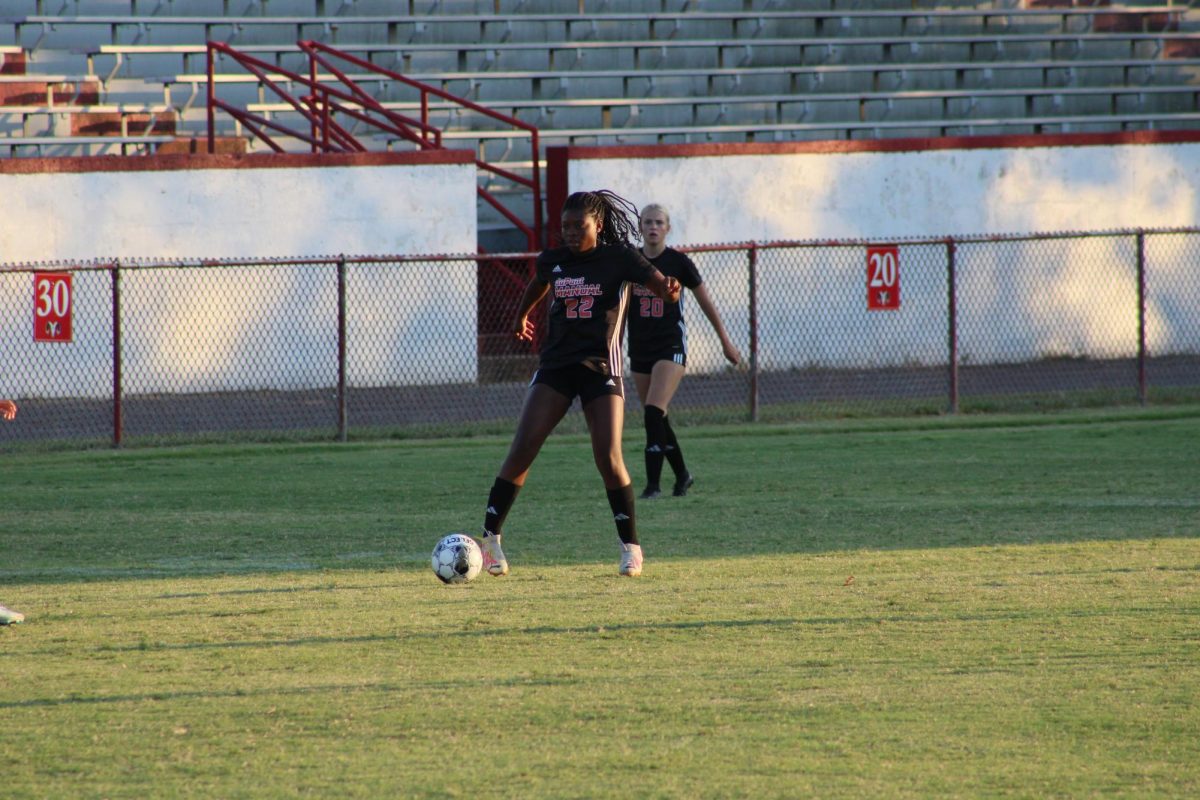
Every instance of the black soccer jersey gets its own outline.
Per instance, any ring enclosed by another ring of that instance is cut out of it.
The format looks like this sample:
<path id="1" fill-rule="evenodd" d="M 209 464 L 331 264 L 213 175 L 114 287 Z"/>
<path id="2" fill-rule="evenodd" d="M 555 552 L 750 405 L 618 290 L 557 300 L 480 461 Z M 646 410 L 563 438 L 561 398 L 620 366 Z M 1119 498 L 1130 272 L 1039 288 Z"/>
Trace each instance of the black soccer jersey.
<path id="1" fill-rule="evenodd" d="M 666 303 L 648 290 L 638 286 L 633 289 L 633 304 L 629 318 L 629 352 L 631 360 L 640 361 L 667 357 L 672 353 L 686 353 L 686 325 L 684 319 L 684 297 L 681 293 L 678 303 Z M 702 283 L 701 277 L 690 257 L 668 246 L 664 251 L 649 261 L 665 276 L 677 278 L 684 288 L 694 289 Z"/>
<path id="2" fill-rule="evenodd" d="M 575 254 L 565 247 L 543 251 L 537 259 L 536 272 L 538 280 L 550 286 L 551 301 L 547 336 L 540 353 L 540 368 L 549 369 L 582 363 L 614 377 L 620 377 L 622 368 L 621 337 L 629 301 L 629 284 L 645 284 L 654 272 L 651 264 L 635 249 L 623 246 L 598 245 L 585 253 Z"/>

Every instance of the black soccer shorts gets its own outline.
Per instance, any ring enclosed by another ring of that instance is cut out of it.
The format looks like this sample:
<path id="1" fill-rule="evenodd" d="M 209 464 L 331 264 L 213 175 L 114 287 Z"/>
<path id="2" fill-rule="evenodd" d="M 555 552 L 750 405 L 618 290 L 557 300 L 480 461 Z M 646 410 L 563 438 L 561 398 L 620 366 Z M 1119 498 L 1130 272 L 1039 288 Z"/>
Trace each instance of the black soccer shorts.
<path id="1" fill-rule="evenodd" d="M 573 400 L 577 395 L 580 399 L 581 406 L 585 406 L 593 400 L 604 395 L 611 395 L 624 398 L 623 382 L 621 378 L 598 372 L 582 364 L 575 364 L 563 367 L 550 369 L 539 368 L 534 375 L 530 385 L 543 384 Z"/>

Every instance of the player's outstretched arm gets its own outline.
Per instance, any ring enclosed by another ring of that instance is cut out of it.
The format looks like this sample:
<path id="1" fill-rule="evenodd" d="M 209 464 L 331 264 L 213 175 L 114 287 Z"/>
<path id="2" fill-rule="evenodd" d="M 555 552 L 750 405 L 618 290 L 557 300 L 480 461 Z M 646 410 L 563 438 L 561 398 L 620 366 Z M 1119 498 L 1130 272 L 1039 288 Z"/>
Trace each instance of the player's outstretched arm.
<path id="1" fill-rule="evenodd" d="M 533 341 L 534 326 L 528 317 L 533 308 L 545 297 L 549 289 L 549 284 L 542 283 L 536 276 L 527 284 L 518 307 L 518 311 L 513 323 L 513 332 L 516 338 L 521 341 Z"/>
<path id="2" fill-rule="evenodd" d="M 702 310 L 711 323 L 721 342 L 724 356 L 730 363 L 735 365 L 739 363 L 741 359 L 740 354 L 724 327 L 719 314 L 704 284 L 699 284 L 692 291 Z"/>
<path id="3" fill-rule="evenodd" d="M 0 400 L 0 417 L 6 420 L 10 420 L 14 419 L 17 412 L 17 405 L 12 400 Z"/>

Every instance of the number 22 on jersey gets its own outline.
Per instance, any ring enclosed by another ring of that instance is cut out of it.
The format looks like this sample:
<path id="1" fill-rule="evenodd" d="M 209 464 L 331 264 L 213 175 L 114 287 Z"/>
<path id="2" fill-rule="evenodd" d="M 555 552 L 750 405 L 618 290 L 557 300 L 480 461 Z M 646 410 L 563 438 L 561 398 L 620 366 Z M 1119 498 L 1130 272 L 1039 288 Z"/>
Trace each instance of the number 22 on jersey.
<path id="1" fill-rule="evenodd" d="M 572 297 L 564 298 L 565 310 L 566 319 L 588 319 L 592 317 L 592 308 L 594 301 L 594 297 L 590 296 L 584 296 L 580 297 Z"/>

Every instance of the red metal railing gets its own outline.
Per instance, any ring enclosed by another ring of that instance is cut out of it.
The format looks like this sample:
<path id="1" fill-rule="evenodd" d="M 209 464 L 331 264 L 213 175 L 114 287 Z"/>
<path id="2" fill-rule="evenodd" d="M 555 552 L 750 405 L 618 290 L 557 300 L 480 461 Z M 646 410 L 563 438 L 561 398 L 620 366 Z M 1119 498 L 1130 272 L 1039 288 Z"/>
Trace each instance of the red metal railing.
<path id="1" fill-rule="evenodd" d="M 487 187 L 477 186 L 478 196 L 525 235 L 530 252 L 544 247 L 543 193 L 541 184 L 539 131 L 535 126 L 405 76 L 319 42 L 301 40 L 297 45 L 308 58 L 308 76 L 299 74 L 241 52 L 223 42 L 207 42 L 208 106 L 208 152 L 215 152 L 217 110 L 225 112 L 277 153 L 285 151 L 271 132 L 309 144 L 312 152 L 364 152 L 368 148 L 345 126 L 338 122 L 339 117 L 351 119 L 424 149 L 444 149 L 442 130 L 430 123 L 430 100 L 431 96 L 527 133 L 530 138 L 531 174 L 528 178 L 476 156 L 476 168 L 528 189 L 532 198 L 531 225 L 506 206 Z M 257 77 L 261 86 L 292 108 L 307 124 L 306 129 L 296 128 L 218 98 L 214 67 L 218 55 L 227 57 Z M 419 118 L 414 118 L 389 108 L 361 87 L 338 64 L 338 60 L 418 91 Z M 289 86 L 300 87 L 303 93 L 298 97 Z"/>

